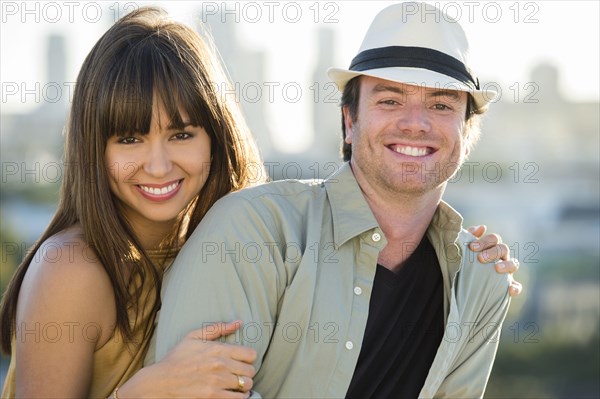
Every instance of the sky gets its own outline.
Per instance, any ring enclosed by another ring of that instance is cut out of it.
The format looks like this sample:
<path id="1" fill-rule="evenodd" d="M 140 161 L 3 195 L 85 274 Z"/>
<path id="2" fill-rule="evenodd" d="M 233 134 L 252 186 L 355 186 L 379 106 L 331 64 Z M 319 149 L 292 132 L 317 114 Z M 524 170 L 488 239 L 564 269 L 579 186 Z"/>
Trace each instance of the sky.
<path id="1" fill-rule="evenodd" d="M 53 33 L 65 35 L 67 42 L 67 81 L 73 82 L 84 58 L 95 42 L 111 23 L 136 6 L 150 4 L 162 5 L 177 19 L 192 25 L 202 19 L 199 11 L 214 15 L 230 24 L 236 24 L 238 40 L 247 48 L 266 53 L 267 61 L 265 73 L 267 80 L 280 83 L 267 110 L 268 123 L 276 133 L 273 139 L 278 148 L 292 152 L 305 150 L 311 143 L 310 124 L 306 117 L 311 99 L 310 82 L 316 61 L 316 35 L 320 26 L 334 29 L 336 44 L 334 55 L 336 67 L 346 67 L 354 56 L 373 17 L 390 2 L 364 1 L 263 1 L 237 2 L 208 1 L 200 2 L 95 2 L 91 1 L 41 2 L 1 1 L 0 51 L 1 113 L 31 112 L 39 103 L 32 94 L 23 96 L 24 90 L 32 90 L 39 81 L 40 101 L 44 101 L 43 91 L 48 79 L 46 75 L 46 36 Z M 520 101 L 532 91 L 529 70 L 541 62 L 553 63 L 560 70 L 559 87 L 567 98 L 574 101 L 598 101 L 600 96 L 599 29 L 600 1 L 429 1 L 461 23 L 471 43 L 471 64 L 483 81 L 498 86 L 505 97 Z M 303 89 L 302 95 L 278 89 L 291 81 Z M 63 87 L 65 96 L 71 88 Z"/>

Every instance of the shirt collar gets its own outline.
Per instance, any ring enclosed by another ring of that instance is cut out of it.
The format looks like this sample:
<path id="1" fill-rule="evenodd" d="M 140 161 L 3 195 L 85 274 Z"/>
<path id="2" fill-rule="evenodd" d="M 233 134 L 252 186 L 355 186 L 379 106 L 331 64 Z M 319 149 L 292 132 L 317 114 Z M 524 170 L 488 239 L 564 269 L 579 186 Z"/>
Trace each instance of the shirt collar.
<path id="1" fill-rule="evenodd" d="M 462 228 L 463 218 L 457 211 L 444 201 L 442 200 L 438 206 L 429 227 L 430 229 L 434 229 L 446 231 L 453 233 L 455 237 L 452 241 L 456 241 Z"/>
<path id="2" fill-rule="evenodd" d="M 338 171 L 323 183 L 330 201 L 334 228 L 333 237 L 336 247 L 340 246 L 350 239 L 379 226 L 355 178 L 349 162 L 345 162 Z M 463 219 L 460 214 L 444 201 L 440 201 L 429 227 L 428 232 L 430 238 L 445 245 L 457 242 L 462 228 Z"/>
<path id="3" fill-rule="evenodd" d="M 379 226 L 357 182 L 350 166 L 349 162 L 345 162 L 337 172 L 324 182 L 331 206 L 333 223 L 333 240 L 337 248 L 354 237 Z"/>
<path id="4" fill-rule="evenodd" d="M 460 214 L 444 201 L 440 201 L 432 220 L 427 230 L 427 234 L 437 254 L 440 265 L 443 278 L 445 297 L 444 308 L 447 316 L 451 297 L 451 293 L 453 282 L 462 262 L 462 250 L 461 237 L 463 219 Z M 466 236 L 462 238 L 465 240 Z"/>

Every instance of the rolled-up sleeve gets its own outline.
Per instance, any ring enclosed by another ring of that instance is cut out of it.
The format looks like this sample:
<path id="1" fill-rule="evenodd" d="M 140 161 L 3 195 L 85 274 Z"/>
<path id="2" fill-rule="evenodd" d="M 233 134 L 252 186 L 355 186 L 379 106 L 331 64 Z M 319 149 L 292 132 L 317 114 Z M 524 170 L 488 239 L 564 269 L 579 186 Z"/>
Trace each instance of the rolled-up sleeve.
<path id="1" fill-rule="evenodd" d="M 435 397 L 468 398 L 482 397 L 490 375 L 498 346 L 502 324 L 506 316 L 510 302 L 508 291 L 509 283 L 507 274 L 498 274 L 488 265 L 477 263 L 468 266 L 468 270 L 462 270 L 457 277 L 456 288 L 456 304 L 460 314 L 460 326 L 456 330 L 462 335 L 456 345 L 452 363 L 449 366 L 449 372 L 437 390 Z M 455 336 L 448 336 L 443 339 L 455 339 Z"/>

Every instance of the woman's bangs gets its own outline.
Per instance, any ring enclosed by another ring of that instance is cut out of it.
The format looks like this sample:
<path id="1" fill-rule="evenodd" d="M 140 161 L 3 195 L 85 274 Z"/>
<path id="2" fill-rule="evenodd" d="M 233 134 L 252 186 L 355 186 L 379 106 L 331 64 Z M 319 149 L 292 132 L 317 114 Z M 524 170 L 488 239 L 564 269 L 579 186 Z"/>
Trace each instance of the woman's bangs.
<path id="1" fill-rule="evenodd" d="M 121 56 L 116 59 L 102 82 L 102 86 L 98 90 L 98 99 L 100 103 L 98 109 L 103 134 L 108 138 L 112 136 L 136 133 L 141 134 L 147 134 L 150 129 L 152 117 L 152 105 L 154 86 L 154 73 L 152 59 L 152 55 L 147 46 L 138 46 L 137 50 L 125 49 L 121 52 Z"/>
<path id="2" fill-rule="evenodd" d="M 122 49 L 101 81 L 98 93 L 96 110 L 101 129 L 106 139 L 115 135 L 120 136 L 127 134 L 147 134 L 150 129 L 153 113 L 153 101 L 159 101 L 169 117 L 169 125 L 176 129 L 183 129 L 187 123 L 210 130 L 214 117 L 211 104 L 216 91 L 207 84 L 198 83 L 200 71 L 193 63 L 187 62 L 182 54 L 178 54 L 165 39 L 158 36 L 151 36 L 131 47 Z M 184 120 L 180 112 L 180 107 L 188 114 L 189 120 Z"/>
<path id="3" fill-rule="evenodd" d="M 191 123 L 191 125 L 206 128 L 210 127 L 210 110 L 206 99 L 207 95 L 198 85 L 199 78 L 196 76 L 199 72 L 194 70 L 191 65 L 181 60 L 179 56 L 170 51 L 164 51 L 161 55 L 161 61 L 157 62 L 154 76 L 155 88 L 161 102 L 170 120 L 172 128 L 183 129 L 186 123 Z M 187 113 L 189 120 L 184 121 L 180 112 L 181 108 Z"/>

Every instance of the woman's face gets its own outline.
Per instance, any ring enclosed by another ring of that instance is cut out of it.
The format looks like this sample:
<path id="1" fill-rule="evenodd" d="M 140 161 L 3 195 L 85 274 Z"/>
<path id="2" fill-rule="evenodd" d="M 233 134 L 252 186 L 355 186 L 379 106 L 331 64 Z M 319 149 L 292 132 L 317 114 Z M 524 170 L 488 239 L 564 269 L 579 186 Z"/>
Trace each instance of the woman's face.
<path id="1" fill-rule="evenodd" d="M 205 184 L 210 170 L 211 160 L 211 140 L 204 128 L 189 125 L 189 115 L 182 109 L 179 110 L 185 126 L 183 130 L 173 128 L 162 104 L 155 100 L 153 106 L 153 111 L 150 130 L 146 135 L 133 132 L 120 136 L 112 136 L 107 143 L 105 155 L 111 191 L 119 200 L 126 217 L 132 225 L 138 236 L 170 228 L 178 215 L 194 198 Z"/>

